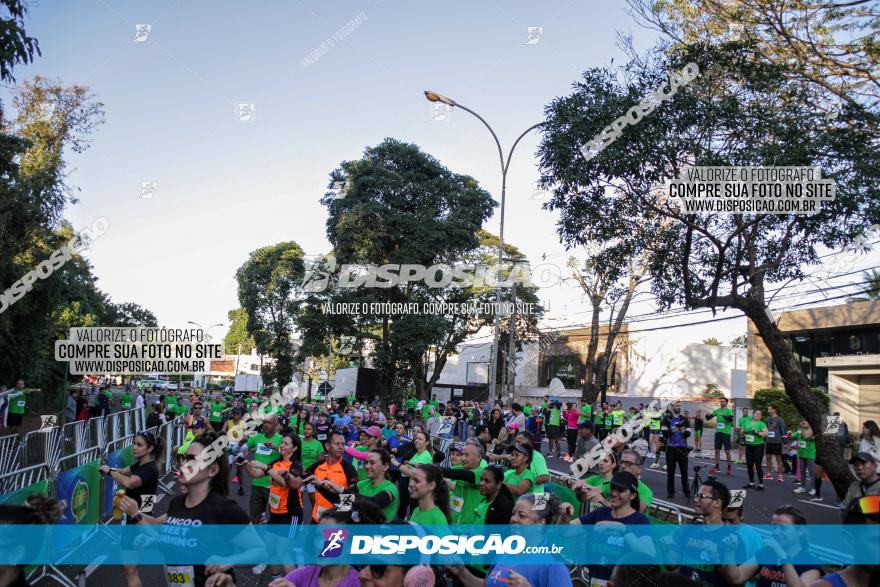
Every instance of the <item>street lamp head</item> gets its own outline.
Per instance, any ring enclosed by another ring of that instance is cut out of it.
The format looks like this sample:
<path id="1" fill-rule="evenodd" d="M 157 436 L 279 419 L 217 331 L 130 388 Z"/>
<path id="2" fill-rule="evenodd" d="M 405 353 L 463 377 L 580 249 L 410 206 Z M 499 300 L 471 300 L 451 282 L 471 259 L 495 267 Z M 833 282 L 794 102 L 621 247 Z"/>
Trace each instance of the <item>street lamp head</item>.
<path id="1" fill-rule="evenodd" d="M 456 106 L 455 101 L 438 93 L 432 91 L 426 90 L 424 92 L 425 96 L 429 101 L 434 102 L 441 102 L 448 105 L 453 107 Z"/>

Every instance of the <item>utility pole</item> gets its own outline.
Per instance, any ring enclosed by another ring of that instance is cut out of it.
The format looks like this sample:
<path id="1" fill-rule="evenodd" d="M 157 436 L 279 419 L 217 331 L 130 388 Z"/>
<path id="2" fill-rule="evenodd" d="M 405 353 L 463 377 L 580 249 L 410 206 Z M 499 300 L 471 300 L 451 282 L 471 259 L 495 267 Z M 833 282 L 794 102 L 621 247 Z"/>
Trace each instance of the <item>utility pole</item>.
<path id="1" fill-rule="evenodd" d="M 516 334 L 516 283 L 512 283 L 512 302 L 510 320 L 510 329 L 509 344 L 507 356 L 508 366 L 508 378 L 509 386 L 507 403 L 512 403 L 514 395 L 516 370 L 515 353 L 516 345 L 515 340 Z"/>

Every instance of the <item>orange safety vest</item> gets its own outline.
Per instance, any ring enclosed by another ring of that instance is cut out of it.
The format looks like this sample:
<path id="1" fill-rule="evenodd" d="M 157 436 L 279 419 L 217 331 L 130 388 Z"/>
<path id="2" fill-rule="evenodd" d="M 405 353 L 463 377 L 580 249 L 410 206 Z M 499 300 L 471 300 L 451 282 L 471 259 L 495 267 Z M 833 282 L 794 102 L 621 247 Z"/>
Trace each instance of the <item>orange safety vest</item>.
<path id="1" fill-rule="evenodd" d="M 288 513 L 288 499 L 291 488 L 286 485 L 279 485 L 273 479 L 270 485 L 270 493 L 269 500 L 270 512 L 276 514 L 284 514 Z M 279 473 L 290 469 L 291 461 L 276 461 L 272 466 L 272 470 Z M 302 498 L 300 490 L 296 490 L 300 508 L 302 507 Z"/>
<path id="2" fill-rule="evenodd" d="M 326 461 L 320 465 L 315 470 L 315 477 L 321 480 L 328 479 L 338 486 L 344 487 L 348 487 L 348 481 L 343 466 L 343 461 L 342 460 L 330 466 Z M 335 506 L 320 494 L 320 492 L 316 492 L 312 514 L 313 520 L 318 521 L 320 513 Z"/>

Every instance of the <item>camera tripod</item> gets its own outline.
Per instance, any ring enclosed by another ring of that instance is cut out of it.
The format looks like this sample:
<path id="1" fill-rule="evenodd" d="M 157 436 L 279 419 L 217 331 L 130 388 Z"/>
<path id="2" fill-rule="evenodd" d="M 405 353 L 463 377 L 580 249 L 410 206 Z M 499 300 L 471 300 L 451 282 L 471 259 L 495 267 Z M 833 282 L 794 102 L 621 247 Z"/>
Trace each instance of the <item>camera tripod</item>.
<path id="1" fill-rule="evenodd" d="M 703 480 L 700 474 L 701 466 L 695 465 L 693 468 L 693 480 L 691 484 L 689 497 L 687 498 L 686 505 L 689 505 L 695 500 L 700 488 L 703 484 Z"/>

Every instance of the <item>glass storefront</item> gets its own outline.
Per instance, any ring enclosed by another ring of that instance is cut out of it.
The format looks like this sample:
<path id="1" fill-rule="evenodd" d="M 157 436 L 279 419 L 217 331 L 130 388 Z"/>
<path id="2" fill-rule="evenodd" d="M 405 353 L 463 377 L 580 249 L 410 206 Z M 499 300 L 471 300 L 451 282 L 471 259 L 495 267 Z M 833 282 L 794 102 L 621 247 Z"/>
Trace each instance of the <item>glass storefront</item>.
<path id="1" fill-rule="evenodd" d="M 828 368 L 816 367 L 816 358 L 827 357 L 869 354 L 880 354 L 880 328 L 873 327 L 861 329 L 843 329 L 830 332 L 797 334 L 789 337 L 792 343 L 792 348 L 811 387 L 821 388 L 827 392 L 828 378 Z"/>

